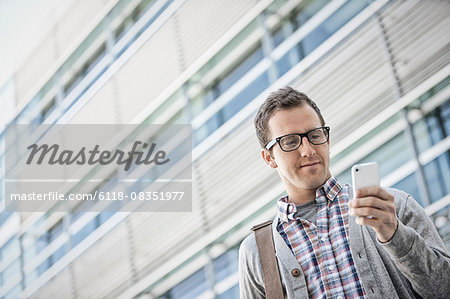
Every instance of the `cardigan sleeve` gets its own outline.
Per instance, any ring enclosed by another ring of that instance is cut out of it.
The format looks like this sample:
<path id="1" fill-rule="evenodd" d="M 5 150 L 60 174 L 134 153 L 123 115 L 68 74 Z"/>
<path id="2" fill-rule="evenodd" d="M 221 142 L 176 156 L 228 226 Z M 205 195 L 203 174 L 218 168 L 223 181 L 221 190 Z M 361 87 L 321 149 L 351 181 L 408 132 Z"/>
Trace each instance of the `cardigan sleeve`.
<path id="1" fill-rule="evenodd" d="M 258 251 L 255 238 L 253 233 L 242 242 L 239 251 L 239 278 L 240 298 L 245 299 L 249 298 L 250 299 L 266 298 L 265 293 L 262 275 L 262 271 L 260 263 Z"/>
<path id="2" fill-rule="evenodd" d="M 428 298 L 448 298 L 450 291 L 450 256 L 433 223 L 427 215 L 422 207 L 408 194 L 405 201 L 400 202 L 398 214 L 398 227 L 392 239 L 388 242 L 381 244 L 391 257 L 397 267 L 410 282 L 413 288 L 421 297 Z"/>

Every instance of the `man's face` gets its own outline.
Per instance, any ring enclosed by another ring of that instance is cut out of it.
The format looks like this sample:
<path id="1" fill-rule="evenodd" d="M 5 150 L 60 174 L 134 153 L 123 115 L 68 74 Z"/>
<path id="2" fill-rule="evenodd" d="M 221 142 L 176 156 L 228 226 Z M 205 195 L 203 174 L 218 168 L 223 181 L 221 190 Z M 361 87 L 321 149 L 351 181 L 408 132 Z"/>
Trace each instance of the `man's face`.
<path id="1" fill-rule="evenodd" d="M 313 145 L 308 141 L 306 137 L 303 137 L 302 142 L 299 148 L 290 152 L 284 152 L 277 142 L 271 149 L 272 153 L 271 156 L 268 150 L 263 149 L 261 153 L 266 163 L 272 168 L 276 168 L 288 191 L 291 190 L 315 190 L 325 183 L 325 182 L 331 175 L 329 169 L 329 142 L 319 145 Z M 313 108 L 307 105 L 286 110 L 281 110 L 274 113 L 269 120 L 268 125 L 270 131 L 269 136 L 269 140 L 288 134 L 297 133 L 304 133 L 322 126 L 319 118 Z"/>

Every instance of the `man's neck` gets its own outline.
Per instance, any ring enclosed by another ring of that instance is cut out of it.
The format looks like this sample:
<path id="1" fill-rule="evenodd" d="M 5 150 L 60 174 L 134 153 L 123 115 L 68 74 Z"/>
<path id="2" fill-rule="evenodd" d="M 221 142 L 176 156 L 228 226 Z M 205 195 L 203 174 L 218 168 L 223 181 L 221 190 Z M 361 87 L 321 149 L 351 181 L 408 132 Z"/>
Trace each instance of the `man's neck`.
<path id="1" fill-rule="evenodd" d="M 295 190 L 287 190 L 288 198 L 290 203 L 295 203 L 293 204 L 298 205 L 305 204 L 314 200 L 315 200 L 316 196 L 316 189 L 300 189 Z"/>

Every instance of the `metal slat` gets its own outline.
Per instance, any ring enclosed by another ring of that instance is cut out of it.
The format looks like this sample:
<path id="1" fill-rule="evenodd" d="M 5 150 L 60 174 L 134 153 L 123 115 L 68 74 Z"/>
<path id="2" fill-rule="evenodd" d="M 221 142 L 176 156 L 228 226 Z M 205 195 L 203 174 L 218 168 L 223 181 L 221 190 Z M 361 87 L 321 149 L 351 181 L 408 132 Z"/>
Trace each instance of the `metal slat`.
<path id="1" fill-rule="evenodd" d="M 450 10 L 450 4 L 440 1 L 421 1 L 415 6 L 399 12 L 389 10 L 383 13 L 383 17 L 393 50 L 393 54 L 396 59 L 398 72 L 404 88 L 404 92 L 406 92 L 425 79 L 438 69 L 449 62 L 447 55 L 449 40 L 442 37 L 442 32 L 446 32 L 450 30 L 450 22 L 447 17 Z"/>
<path id="2" fill-rule="evenodd" d="M 234 24 L 252 8 L 257 2 L 253 0 L 246 0 L 242 1 L 238 0 L 225 1 L 215 0 L 211 1 L 197 0 L 192 0 L 185 3 L 176 14 L 179 22 L 180 38 L 182 46 L 185 62 L 187 66 L 192 64 Z"/>
<path id="3" fill-rule="evenodd" d="M 102 8 L 108 8 L 111 3 L 116 2 L 116 0 L 110 0 L 106 1 L 100 0 L 85 0 L 83 1 L 73 1 L 72 5 L 63 16 L 56 21 L 54 31 L 50 31 L 42 40 L 33 51 L 32 55 L 20 65 L 15 74 L 16 98 L 18 106 L 25 105 L 31 98 L 45 83 L 41 78 L 50 78 L 52 72 L 56 71 L 57 64 L 61 64 L 61 59 L 63 55 L 67 55 L 66 51 L 70 50 L 76 44 L 80 42 L 77 38 L 86 34 L 87 30 L 99 22 L 98 16 L 103 16 L 105 12 Z"/>
<path id="4" fill-rule="evenodd" d="M 322 108 L 322 112 L 328 123 L 333 126 L 333 138 L 338 138 L 350 127 L 357 126 L 389 104 L 394 98 L 382 96 L 389 88 L 390 81 L 386 81 L 387 68 L 383 57 L 380 53 L 381 45 L 376 42 L 376 32 L 372 21 L 353 37 L 343 43 L 328 57 L 316 67 L 297 82 L 297 86 L 306 91 Z M 337 115 L 334 111 L 341 111 L 344 106 L 346 113 Z M 309 87 L 310 82 L 315 82 L 313 86 Z M 339 60 L 339 64 L 332 62 Z M 351 119 L 345 115 L 352 115 Z M 330 71 L 328 65 L 332 66 Z"/>
<path id="5" fill-rule="evenodd" d="M 60 273 L 47 283 L 45 287 L 40 289 L 34 293 L 32 298 L 60 298 L 64 295 L 67 296 L 72 295 L 71 285 L 70 278 L 70 274 L 68 269 L 66 269 Z M 65 286 L 64 290 L 61 286 Z"/>
<path id="6" fill-rule="evenodd" d="M 75 261 L 73 265 L 78 293 L 80 298 L 100 298 L 94 294 L 105 293 L 101 291 L 110 288 L 124 280 L 129 281 L 130 275 L 130 267 L 128 263 L 128 251 L 126 239 L 126 233 L 125 222 L 122 222 L 113 230 L 103 238 L 98 241 Z"/>
<path id="7" fill-rule="evenodd" d="M 154 100 L 157 96 L 163 90 L 180 75 L 181 71 L 177 58 L 179 54 L 177 49 L 171 20 L 163 25 L 145 44 L 117 73 L 116 75 L 119 104 L 119 109 L 122 113 L 122 118 L 125 123 L 129 123 L 143 108 Z M 135 71 L 139 70 L 138 75 Z"/>

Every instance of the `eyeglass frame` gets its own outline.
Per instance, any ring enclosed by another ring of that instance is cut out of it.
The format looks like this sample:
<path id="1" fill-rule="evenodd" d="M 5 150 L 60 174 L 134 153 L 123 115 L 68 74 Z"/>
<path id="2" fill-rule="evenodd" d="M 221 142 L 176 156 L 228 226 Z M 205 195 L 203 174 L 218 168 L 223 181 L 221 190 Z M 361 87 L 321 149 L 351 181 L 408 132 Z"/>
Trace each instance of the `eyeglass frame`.
<path id="1" fill-rule="evenodd" d="M 328 126 L 321 126 L 323 127 L 318 127 L 304 133 L 293 133 L 280 136 L 272 140 L 266 145 L 265 149 L 269 150 L 277 143 L 282 151 L 286 152 L 290 152 L 295 150 L 299 148 L 302 144 L 303 137 L 306 137 L 309 143 L 313 145 L 320 145 L 325 143 L 329 141 L 329 135 L 330 127 Z M 299 146 L 294 149 L 287 151 L 282 148 L 280 141 L 283 137 L 294 135 L 295 135 L 300 136 L 300 141 Z M 322 143 L 315 144 L 310 141 L 308 137 L 308 134 L 318 129 L 324 129 L 326 132 L 326 137 L 327 137 L 326 141 L 322 142 Z"/>

